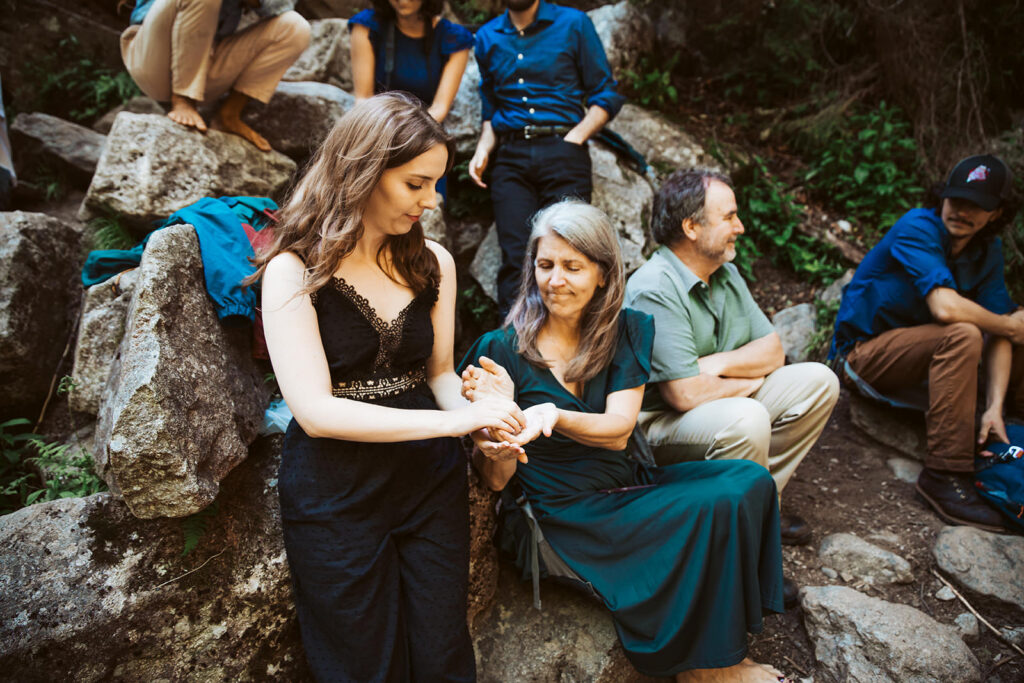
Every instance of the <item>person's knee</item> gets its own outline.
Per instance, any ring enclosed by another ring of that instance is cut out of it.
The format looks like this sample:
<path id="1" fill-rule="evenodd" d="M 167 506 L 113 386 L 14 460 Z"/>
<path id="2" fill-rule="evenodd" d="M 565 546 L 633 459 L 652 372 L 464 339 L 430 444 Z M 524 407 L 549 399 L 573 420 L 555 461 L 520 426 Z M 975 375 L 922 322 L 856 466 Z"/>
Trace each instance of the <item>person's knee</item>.
<path id="1" fill-rule="evenodd" d="M 975 354 L 980 358 L 983 346 L 983 333 L 977 325 L 967 322 L 955 322 L 945 326 L 943 332 L 943 341 L 945 345 L 959 349 L 966 353 Z"/>
<path id="2" fill-rule="evenodd" d="M 293 10 L 284 13 L 275 18 L 279 26 L 280 40 L 298 55 L 308 47 L 311 39 L 311 28 L 309 22 L 297 12 Z"/>
<path id="3" fill-rule="evenodd" d="M 750 458 L 759 462 L 767 459 L 771 436 L 771 418 L 765 406 L 756 400 L 747 398 L 728 402 L 729 406 L 725 409 L 729 410 L 731 419 L 726 426 L 716 434 L 714 449 L 741 449 L 750 453 Z"/>
<path id="4" fill-rule="evenodd" d="M 840 387 L 839 378 L 829 367 L 821 363 L 814 362 L 800 363 L 801 373 L 801 382 L 809 391 L 821 396 L 820 404 L 834 405 L 838 399 Z"/>

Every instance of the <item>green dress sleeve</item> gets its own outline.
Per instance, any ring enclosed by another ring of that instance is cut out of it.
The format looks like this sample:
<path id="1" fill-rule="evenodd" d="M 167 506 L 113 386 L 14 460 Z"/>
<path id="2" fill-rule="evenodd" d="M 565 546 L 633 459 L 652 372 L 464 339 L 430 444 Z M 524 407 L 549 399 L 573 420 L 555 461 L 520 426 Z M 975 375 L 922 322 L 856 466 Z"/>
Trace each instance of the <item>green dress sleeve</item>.
<path id="1" fill-rule="evenodd" d="M 518 387 L 518 380 L 520 359 L 516 353 L 515 332 L 510 328 L 499 328 L 483 335 L 476 340 L 457 367 L 457 373 L 461 374 L 469 364 L 479 366 L 479 358 L 484 355 L 504 367 Z"/>
<path id="2" fill-rule="evenodd" d="M 651 360 L 655 334 L 655 324 L 652 315 L 636 310 L 627 308 L 621 312 L 619 320 L 620 331 L 618 345 L 609 369 L 606 387 L 606 394 L 637 387 L 647 383 L 651 370 Z"/>

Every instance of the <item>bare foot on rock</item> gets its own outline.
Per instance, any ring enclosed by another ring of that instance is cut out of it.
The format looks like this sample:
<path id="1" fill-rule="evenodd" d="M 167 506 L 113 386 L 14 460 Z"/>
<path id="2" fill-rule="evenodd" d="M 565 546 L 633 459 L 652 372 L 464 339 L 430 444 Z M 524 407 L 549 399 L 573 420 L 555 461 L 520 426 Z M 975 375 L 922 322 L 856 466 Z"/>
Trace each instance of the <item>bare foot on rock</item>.
<path id="1" fill-rule="evenodd" d="M 747 657 L 740 663 L 730 667 L 707 669 L 697 669 L 686 671 L 676 675 L 676 683 L 777 683 L 787 680 L 782 673 L 770 665 L 757 663 Z"/>
<path id="2" fill-rule="evenodd" d="M 247 140 L 264 152 L 270 152 L 272 149 L 268 141 L 262 136 L 245 123 L 239 119 L 230 120 L 224 117 L 223 114 L 218 114 L 218 129 L 230 133 L 237 135 Z"/>
<path id="3" fill-rule="evenodd" d="M 207 130 L 207 124 L 199 113 L 191 99 L 178 95 L 171 95 L 171 110 L 166 114 L 169 118 L 178 123 L 185 126 L 194 128 L 205 133 Z"/>
<path id="4" fill-rule="evenodd" d="M 264 152 L 269 152 L 272 148 L 266 139 L 241 120 L 242 111 L 249 99 L 245 94 L 232 90 L 225 99 L 218 112 L 217 119 L 218 129 L 243 137 Z"/>

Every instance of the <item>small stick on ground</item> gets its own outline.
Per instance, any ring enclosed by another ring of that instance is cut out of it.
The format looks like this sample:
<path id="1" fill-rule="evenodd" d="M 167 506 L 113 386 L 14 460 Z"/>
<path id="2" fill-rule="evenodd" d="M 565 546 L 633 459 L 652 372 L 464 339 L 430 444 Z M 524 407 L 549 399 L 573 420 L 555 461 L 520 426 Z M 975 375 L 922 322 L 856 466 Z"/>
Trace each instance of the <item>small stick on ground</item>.
<path id="1" fill-rule="evenodd" d="M 1002 632 L 983 617 L 949 581 L 934 569 L 931 569 L 932 573 L 944 584 L 948 587 L 961 602 L 986 626 L 995 633 L 998 638 L 1008 645 L 1019 654 L 1024 655 L 1024 651 L 1018 646 L 1008 639 Z"/>
<path id="2" fill-rule="evenodd" d="M 800 666 L 792 659 L 786 655 L 782 655 L 785 660 L 802 676 L 806 678 L 811 675 Z"/>

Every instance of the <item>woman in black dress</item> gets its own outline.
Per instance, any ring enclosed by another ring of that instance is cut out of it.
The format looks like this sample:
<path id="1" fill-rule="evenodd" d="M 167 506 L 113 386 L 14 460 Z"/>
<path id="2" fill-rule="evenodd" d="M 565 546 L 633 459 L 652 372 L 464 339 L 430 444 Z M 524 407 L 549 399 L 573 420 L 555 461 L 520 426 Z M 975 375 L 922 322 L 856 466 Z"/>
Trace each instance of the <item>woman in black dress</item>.
<path id="1" fill-rule="evenodd" d="M 417 218 L 435 205 L 435 183 L 451 166 L 453 142 L 420 104 L 409 96 L 389 93 L 359 103 L 337 123 L 283 209 L 274 245 L 258 260 L 266 337 L 278 384 L 295 417 L 286 433 L 278 484 L 286 550 L 292 572 L 301 633 L 309 665 L 319 681 L 473 681 L 474 658 L 465 620 L 468 573 L 468 510 L 465 460 L 454 437 L 484 428 L 519 430 L 525 419 L 512 402 L 502 398 L 469 405 L 460 395 L 461 381 L 452 369 L 456 282 L 453 258 L 441 246 L 425 240 Z"/>

